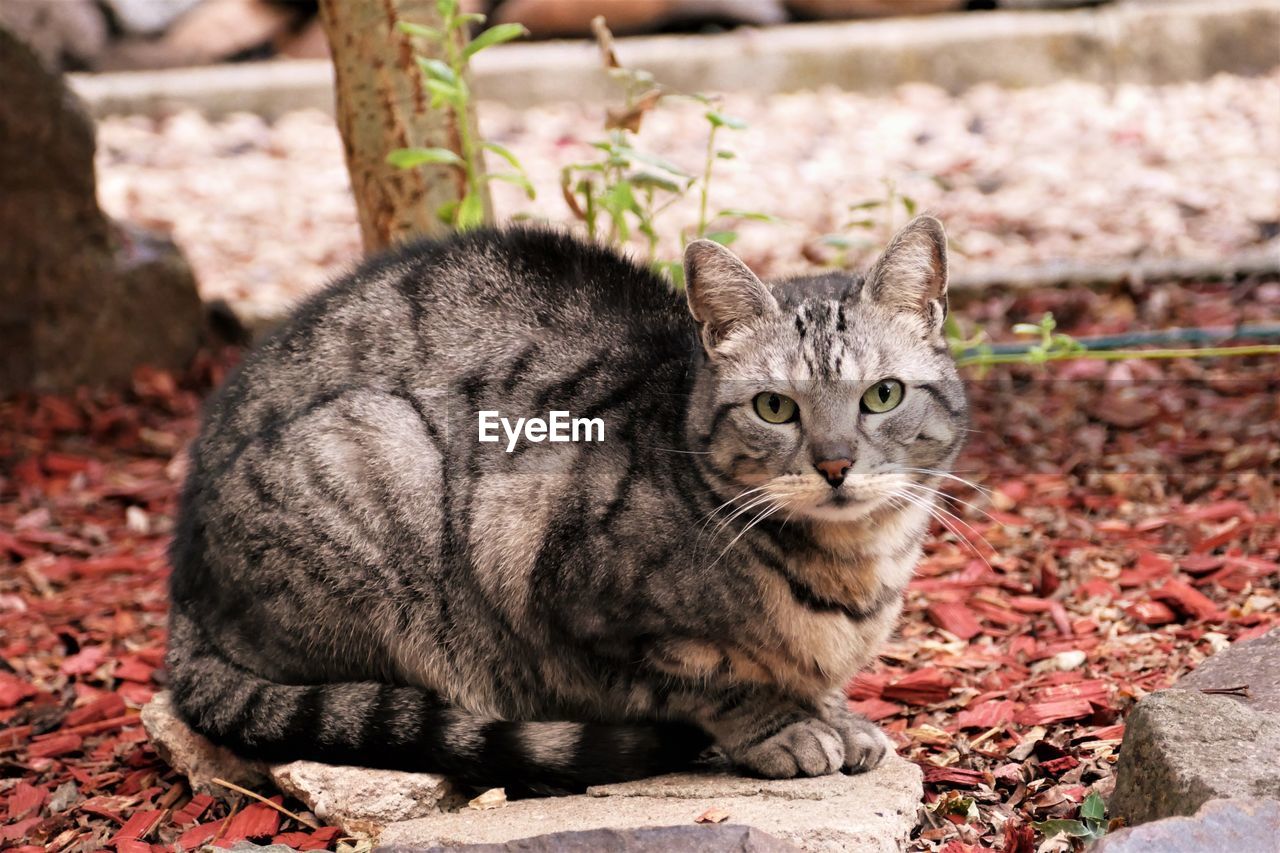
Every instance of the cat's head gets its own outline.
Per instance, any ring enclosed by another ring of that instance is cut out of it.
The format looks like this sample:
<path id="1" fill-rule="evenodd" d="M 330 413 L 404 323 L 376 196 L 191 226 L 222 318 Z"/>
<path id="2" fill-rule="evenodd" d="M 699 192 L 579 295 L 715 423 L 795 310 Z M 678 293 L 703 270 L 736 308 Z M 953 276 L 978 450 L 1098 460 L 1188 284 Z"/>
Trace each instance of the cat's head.
<path id="1" fill-rule="evenodd" d="M 770 510 L 784 517 L 850 522 L 883 508 L 933 502 L 929 491 L 958 454 L 967 424 L 967 403 L 942 330 L 947 311 L 946 236 L 938 220 L 922 215 L 896 235 L 866 277 L 836 272 L 764 284 L 726 248 L 705 240 L 689 245 L 684 259 L 689 308 L 699 325 L 712 379 L 698 437 L 710 468 L 729 489 L 744 493 L 735 505 L 748 506 L 747 519 Z"/>

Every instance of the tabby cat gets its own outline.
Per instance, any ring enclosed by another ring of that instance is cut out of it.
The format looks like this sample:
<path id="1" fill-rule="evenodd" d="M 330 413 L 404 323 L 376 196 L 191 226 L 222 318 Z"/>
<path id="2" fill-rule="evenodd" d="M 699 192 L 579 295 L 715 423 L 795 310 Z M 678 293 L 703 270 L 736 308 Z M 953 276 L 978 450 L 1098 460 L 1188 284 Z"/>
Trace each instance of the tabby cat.
<path id="1" fill-rule="evenodd" d="M 899 233 L 866 277 L 833 272 L 764 284 L 728 250 L 705 240 L 689 245 L 685 259 L 687 302 L 652 272 L 610 250 L 542 229 L 493 230 L 409 245 L 372 260 L 309 301 L 244 363 L 211 402 L 193 450 L 174 544 L 168 669 L 176 708 L 198 732 L 245 755 L 443 772 L 475 785 L 574 790 L 683 767 L 711 744 L 745 773 L 777 778 L 863 771 L 878 764 L 890 743 L 876 726 L 850 712 L 841 690 L 892 630 L 924 539 L 938 484 L 959 450 L 968 410 L 944 336 L 947 242 L 937 220 L 921 216 Z M 513 420 L 559 410 L 605 422 L 604 441 L 481 443 L 476 414 L 486 409 Z"/>

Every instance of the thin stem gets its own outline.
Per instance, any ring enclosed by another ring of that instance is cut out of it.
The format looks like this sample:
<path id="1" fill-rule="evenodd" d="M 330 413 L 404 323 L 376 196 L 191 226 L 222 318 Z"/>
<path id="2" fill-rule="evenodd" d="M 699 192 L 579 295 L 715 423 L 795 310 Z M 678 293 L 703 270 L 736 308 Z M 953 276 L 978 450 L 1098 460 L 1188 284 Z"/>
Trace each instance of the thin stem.
<path id="1" fill-rule="evenodd" d="M 1280 355 L 1280 345 L 1254 345 L 1252 346 L 1139 350 L 1073 351 L 1050 352 L 1031 358 L 1026 354 L 980 354 L 959 359 L 956 364 L 961 367 L 972 366 L 988 366 L 1006 364 L 1030 364 L 1081 359 L 1085 360 L 1116 361 L 1139 359 L 1162 359 L 1236 357 L 1263 355 Z"/>
<path id="2" fill-rule="evenodd" d="M 709 196 L 709 190 L 712 178 L 715 156 L 715 142 L 719 126 L 712 122 L 708 135 L 705 164 L 700 196 L 699 217 L 697 235 L 699 239 L 704 237 L 709 223 L 707 219 Z"/>

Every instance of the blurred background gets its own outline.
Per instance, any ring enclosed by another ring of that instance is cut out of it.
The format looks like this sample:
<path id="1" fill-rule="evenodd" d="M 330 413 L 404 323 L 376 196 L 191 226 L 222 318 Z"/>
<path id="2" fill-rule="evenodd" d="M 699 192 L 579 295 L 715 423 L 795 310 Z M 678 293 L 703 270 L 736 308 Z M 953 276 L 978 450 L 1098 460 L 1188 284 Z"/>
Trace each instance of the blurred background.
<path id="1" fill-rule="evenodd" d="M 899 635 L 848 692 L 852 707 L 883 727 L 925 776 L 913 851 L 1076 851 L 1106 826 L 1085 795 L 1110 796 L 1130 709 L 1212 655 L 1280 623 L 1280 0 L 504 0 L 465 3 L 473 45 L 529 32 L 472 58 L 466 105 L 485 141 L 492 219 L 550 222 L 583 232 L 606 205 L 621 217 L 596 231 L 668 271 L 687 240 L 702 234 L 729 244 L 762 275 L 863 267 L 913 213 L 942 218 L 951 237 L 951 338 L 973 401 L 972 434 L 953 482 L 909 595 Z M 369 850 L 355 822 L 315 814 L 330 792 L 256 786 L 266 803 L 224 786 L 201 791 L 138 713 L 165 686 L 166 548 L 201 406 L 251 342 L 366 251 L 419 230 L 442 235 L 458 212 L 459 172 L 435 146 L 457 146 L 458 115 L 428 105 L 449 77 L 428 29 L 409 40 L 395 22 L 440 26 L 436 0 L 0 0 L 0 849 L 148 851 L 251 840 L 308 849 Z M 1186 804 L 1197 795 L 1159 790 L 1167 777 L 1138 768 L 1152 802 Z M 605 15 L 616 43 L 591 26 Z"/>

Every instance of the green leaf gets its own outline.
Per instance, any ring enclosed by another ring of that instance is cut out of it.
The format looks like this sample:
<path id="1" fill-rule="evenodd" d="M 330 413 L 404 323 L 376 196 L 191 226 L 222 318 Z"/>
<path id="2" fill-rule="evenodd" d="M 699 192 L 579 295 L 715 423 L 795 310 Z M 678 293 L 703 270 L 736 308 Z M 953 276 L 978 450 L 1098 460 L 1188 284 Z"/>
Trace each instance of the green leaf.
<path id="1" fill-rule="evenodd" d="M 843 226 L 847 229 L 854 228 L 873 229 L 877 227 L 879 223 L 875 220 L 871 219 L 857 219 L 850 221 Z"/>
<path id="2" fill-rule="evenodd" d="M 437 164 L 459 166 L 465 165 L 463 159 L 456 153 L 451 150 L 443 148 L 403 148 L 391 152 L 386 159 L 390 165 L 400 168 L 411 168 L 426 164 Z"/>
<path id="3" fill-rule="evenodd" d="M 446 103 L 459 109 L 465 108 L 465 97 L 462 89 L 457 86 L 435 79 L 429 79 L 425 83 L 427 89 L 432 95 L 432 107 L 437 107 L 442 103 Z"/>
<path id="4" fill-rule="evenodd" d="M 638 150 L 625 145 L 619 145 L 615 147 L 616 154 L 653 166 L 676 176 L 686 178 L 690 177 L 681 167 L 659 156 Z"/>
<path id="5" fill-rule="evenodd" d="M 1090 792 L 1083 802 L 1080 811 L 1081 818 L 1087 821 L 1096 821 L 1100 822 L 1105 820 L 1106 812 L 1106 807 L 1103 798 L 1096 792 Z"/>
<path id="6" fill-rule="evenodd" d="M 739 236 L 737 232 L 733 231 L 713 231 L 705 234 L 703 238 L 727 247 L 736 242 Z"/>
<path id="7" fill-rule="evenodd" d="M 849 209 L 850 211 L 861 210 L 867 210 L 874 209 L 883 205 L 885 201 L 877 199 L 873 199 L 850 205 Z"/>
<path id="8" fill-rule="evenodd" d="M 470 190 L 462 200 L 457 211 L 457 228 L 462 231 L 471 230 L 482 225 L 484 221 L 484 206 L 481 194 Z"/>
<path id="9" fill-rule="evenodd" d="M 495 142 L 487 141 L 481 144 L 483 148 L 493 152 L 506 161 L 515 169 L 523 171 L 522 165 L 513 153 L 507 147 Z"/>
<path id="10" fill-rule="evenodd" d="M 745 129 L 749 126 L 744 120 L 729 116 L 715 110 L 710 110 L 705 113 L 706 118 L 715 128 L 726 127 L 736 130 L 741 130 Z"/>
<path id="11" fill-rule="evenodd" d="M 536 198 L 536 190 L 528 178 L 521 174 L 515 173 L 492 173 L 484 176 L 484 180 L 489 181 L 499 181 L 519 186 L 524 189 L 528 199 L 532 200 Z"/>
<path id="12" fill-rule="evenodd" d="M 397 24 L 398 31 L 410 36 L 424 38 L 433 41 L 438 41 L 442 40 L 443 36 L 442 32 L 435 28 L 407 22 L 401 22 Z"/>
<path id="13" fill-rule="evenodd" d="M 650 172 L 639 172 L 630 176 L 629 180 L 636 186 L 648 189 L 658 189 L 673 193 L 678 193 L 682 191 L 682 186 L 667 178 Z"/>
<path id="14" fill-rule="evenodd" d="M 784 220 L 762 212 L 731 208 L 719 211 L 716 218 L 724 217 L 729 218 L 743 219 L 751 221 L 774 223 L 780 223 Z"/>
<path id="15" fill-rule="evenodd" d="M 716 158 L 723 160 L 732 160 L 736 159 L 737 155 L 734 151 L 726 150 L 720 150 L 716 152 Z"/>
<path id="16" fill-rule="evenodd" d="M 903 195 L 900 199 L 903 206 L 908 216 L 914 217 L 918 209 L 917 202 L 909 196 Z"/>
<path id="17" fill-rule="evenodd" d="M 824 245 L 830 246 L 838 249 L 845 250 L 852 248 L 854 244 L 850 239 L 842 235 L 836 234 L 829 234 L 820 238 L 820 242 Z"/>
<path id="18" fill-rule="evenodd" d="M 487 19 L 486 15 L 479 13 L 465 13 L 457 16 L 458 21 L 465 24 L 476 24 L 480 25 L 484 24 Z"/>
<path id="19" fill-rule="evenodd" d="M 436 216 L 439 221 L 450 225 L 454 224 L 459 201 L 453 200 L 444 203 L 439 206 L 436 211 Z"/>
<path id="20" fill-rule="evenodd" d="M 1061 834 L 1071 837 L 1082 838 L 1087 837 L 1091 834 L 1089 829 L 1080 821 L 1076 820 L 1057 819 L 1045 820 L 1047 821 L 1033 823 L 1033 826 L 1048 838 Z"/>
<path id="21" fill-rule="evenodd" d="M 463 59 L 468 59 L 484 49 L 528 35 L 529 31 L 522 25 L 517 23 L 506 23 L 496 25 L 482 32 L 463 49 Z"/>
<path id="22" fill-rule="evenodd" d="M 436 4 L 437 12 L 443 17 L 447 18 L 456 15 L 458 11 L 458 0 L 437 0 Z"/>
<path id="23" fill-rule="evenodd" d="M 418 56 L 415 60 L 419 67 L 429 79 L 456 86 L 458 79 L 451 68 L 444 62 L 438 59 Z"/>

